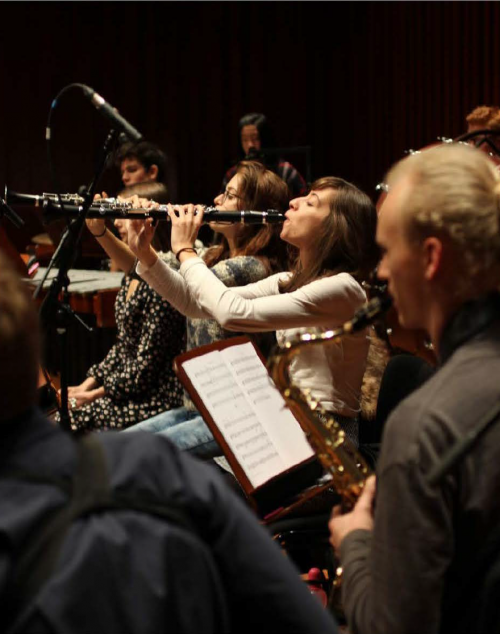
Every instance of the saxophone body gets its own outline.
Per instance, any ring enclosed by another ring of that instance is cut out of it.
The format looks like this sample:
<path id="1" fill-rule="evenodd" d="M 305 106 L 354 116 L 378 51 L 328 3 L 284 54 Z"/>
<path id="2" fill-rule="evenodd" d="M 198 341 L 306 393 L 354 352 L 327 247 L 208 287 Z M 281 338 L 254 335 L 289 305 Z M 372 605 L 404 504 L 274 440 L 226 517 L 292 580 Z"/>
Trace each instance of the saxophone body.
<path id="1" fill-rule="evenodd" d="M 295 385 L 290 376 L 290 366 L 293 360 L 304 348 L 312 346 L 335 346 L 344 336 L 368 327 L 386 311 L 392 302 L 388 296 L 374 298 L 354 315 L 353 319 L 337 329 L 318 334 L 308 333 L 300 335 L 296 340 L 288 342 L 273 355 L 268 366 L 269 372 L 286 403 L 301 425 L 308 440 L 326 471 L 330 473 L 332 478 L 332 486 L 342 498 L 343 506 L 347 509 L 353 506 L 361 494 L 366 480 L 371 473 L 370 467 L 356 448 L 348 438 L 333 414 L 324 410 L 312 396 L 309 390 L 304 390 Z"/>

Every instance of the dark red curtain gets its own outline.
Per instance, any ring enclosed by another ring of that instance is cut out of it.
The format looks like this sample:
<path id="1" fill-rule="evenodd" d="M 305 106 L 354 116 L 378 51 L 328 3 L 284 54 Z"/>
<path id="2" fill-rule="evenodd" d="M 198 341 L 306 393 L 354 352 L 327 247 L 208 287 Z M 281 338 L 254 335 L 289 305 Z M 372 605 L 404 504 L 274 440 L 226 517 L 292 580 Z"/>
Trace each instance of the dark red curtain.
<path id="1" fill-rule="evenodd" d="M 312 145 L 312 178 L 333 173 L 354 181 L 371 193 L 387 168 L 407 150 L 433 143 L 438 136 L 454 137 L 465 130 L 465 115 L 477 104 L 500 104 L 500 5 L 495 2 L 101 2 L 4 2 L 0 4 L 1 43 L 0 72 L 0 183 L 22 192 L 51 191 L 45 144 L 45 129 L 50 103 L 65 85 L 79 81 L 95 88 L 148 138 L 163 147 L 170 157 L 169 183 L 174 201 L 210 202 L 218 190 L 224 170 L 237 153 L 237 122 L 242 113 L 264 111 L 272 121 L 281 145 Z M 91 178 L 93 166 L 108 125 L 78 91 L 71 91 L 60 100 L 52 115 L 54 161 L 61 190 L 71 192 Z M 118 186 L 118 177 L 109 170 L 101 185 L 111 191 Z M 300 156 L 296 162 L 304 170 Z"/>

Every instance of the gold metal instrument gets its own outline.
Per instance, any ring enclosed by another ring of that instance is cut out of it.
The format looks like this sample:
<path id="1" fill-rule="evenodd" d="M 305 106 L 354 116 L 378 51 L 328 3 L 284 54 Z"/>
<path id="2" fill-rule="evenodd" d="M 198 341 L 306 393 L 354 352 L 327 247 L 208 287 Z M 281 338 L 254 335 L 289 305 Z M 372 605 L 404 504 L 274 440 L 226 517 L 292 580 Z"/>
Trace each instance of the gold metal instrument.
<path id="1" fill-rule="evenodd" d="M 318 334 L 308 333 L 300 335 L 295 341 L 288 342 L 271 358 L 268 367 L 271 376 L 287 404 L 298 420 L 323 466 L 332 475 L 332 486 L 341 496 L 344 508 L 351 508 L 360 496 L 367 478 L 371 473 L 371 469 L 337 422 L 334 415 L 322 409 L 318 402 L 313 398 L 309 390 L 305 391 L 294 385 L 289 372 L 291 362 L 306 347 L 322 345 L 336 345 L 345 336 L 361 330 L 371 325 L 388 309 L 392 302 L 389 295 L 373 299 L 355 313 L 353 319 L 337 329 Z"/>

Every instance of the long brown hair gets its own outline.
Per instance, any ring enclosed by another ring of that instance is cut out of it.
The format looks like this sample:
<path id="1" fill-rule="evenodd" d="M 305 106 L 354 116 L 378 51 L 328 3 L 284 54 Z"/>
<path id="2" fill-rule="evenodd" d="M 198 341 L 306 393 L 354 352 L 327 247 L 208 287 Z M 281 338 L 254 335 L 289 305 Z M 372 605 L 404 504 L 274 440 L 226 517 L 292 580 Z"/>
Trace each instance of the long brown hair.
<path id="1" fill-rule="evenodd" d="M 238 209 L 245 209 L 261 211 L 273 209 L 284 212 L 288 207 L 289 194 L 287 185 L 282 179 L 259 163 L 254 161 L 243 161 L 238 164 L 236 173 L 240 176 L 240 183 L 238 193 Z M 288 257 L 287 246 L 280 238 L 281 225 L 247 225 L 238 237 L 236 243 L 236 255 L 245 256 L 254 256 L 260 258 L 270 273 L 282 271 L 287 268 Z M 222 235 L 220 244 L 208 250 L 203 259 L 208 266 L 212 266 L 221 260 L 230 258 L 230 251 L 227 239 Z"/>
<path id="2" fill-rule="evenodd" d="M 315 250 L 318 255 L 303 269 L 297 256 L 294 264 L 292 277 L 280 285 L 280 292 L 291 292 L 319 278 L 343 272 L 348 272 L 359 281 L 366 279 L 379 260 L 379 252 L 375 239 L 377 216 L 375 208 L 369 197 L 352 184 L 338 177 L 324 177 L 315 181 L 311 186 L 311 190 L 333 189 L 335 193 L 331 197 L 329 215 L 324 221 L 316 239 Z"/>

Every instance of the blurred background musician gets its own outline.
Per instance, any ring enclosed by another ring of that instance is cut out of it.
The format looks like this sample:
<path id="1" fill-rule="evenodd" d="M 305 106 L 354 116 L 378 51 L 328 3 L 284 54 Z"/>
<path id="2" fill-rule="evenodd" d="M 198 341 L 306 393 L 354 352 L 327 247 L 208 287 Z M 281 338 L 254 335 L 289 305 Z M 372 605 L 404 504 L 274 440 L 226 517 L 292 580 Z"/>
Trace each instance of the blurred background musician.
<path id="1" fill-rule="evenodd" d="M 141 141 L 137 143 L 126 142 L 119 146 L 115 156 L 115 163 L 120 171 L 121 179 L 125 187 L 145 182 L 153 182 L 164 183 L 166 179 L 166 155 L 159 147 L 152 143 L 145 141 Z"/>
<path id="2" fill-rule="evenodd" d="M 87 224 L 90 231 L 125 274 L 115 305 L 117 332 L 116 342 L 103 360 L 89 368 L 87 378 L 79 385 L 69 387 L 68 392 L 73 429 L 82 431 L 112 429 L 122 429 L 171 408 L 179 406 L 182 401 L 182 390 L 172 366 L 172 359 L 183 351 L 185 343 L 185 319 L 141 279 L 133 271 L 134 258 L 127 258 L 127 250 L 118 243 L 120 239 L 126 248 L 128 220 L 120 218 L 113 221 L 121 239 L 116 238 L 101 219 L 88 219 Z M 162 183 L 148 182 L 128 187 L 119 195 L 125 199 L 133 195 L 139 195 L 161 201 L 166 199 L 166 189 Z M 157 248 L 169 258 L 169 231 L 162 225 L 157 236 Z"/>
<path id="3" fill-rule="evenodd" d="M 246 158 L 260 161 L 284 180 L 289 188 L 291 198 L 304 195 L 307 191 L 307 185 L 304 179 L 295 167 L 290 163 L 277 155 L 264 153 L 267 148 L 276 148 L 277 144 L 275 136 L 266 116 L 260 113 L 250 113 L 245 115 L 239 120 L 238 129 L 238 144 L 239 160 Z M 224 191 L 229 181 L 236 172 L 236 166 L 232 166 L 226 173 L 222 183 L 222 191 Z"/>

